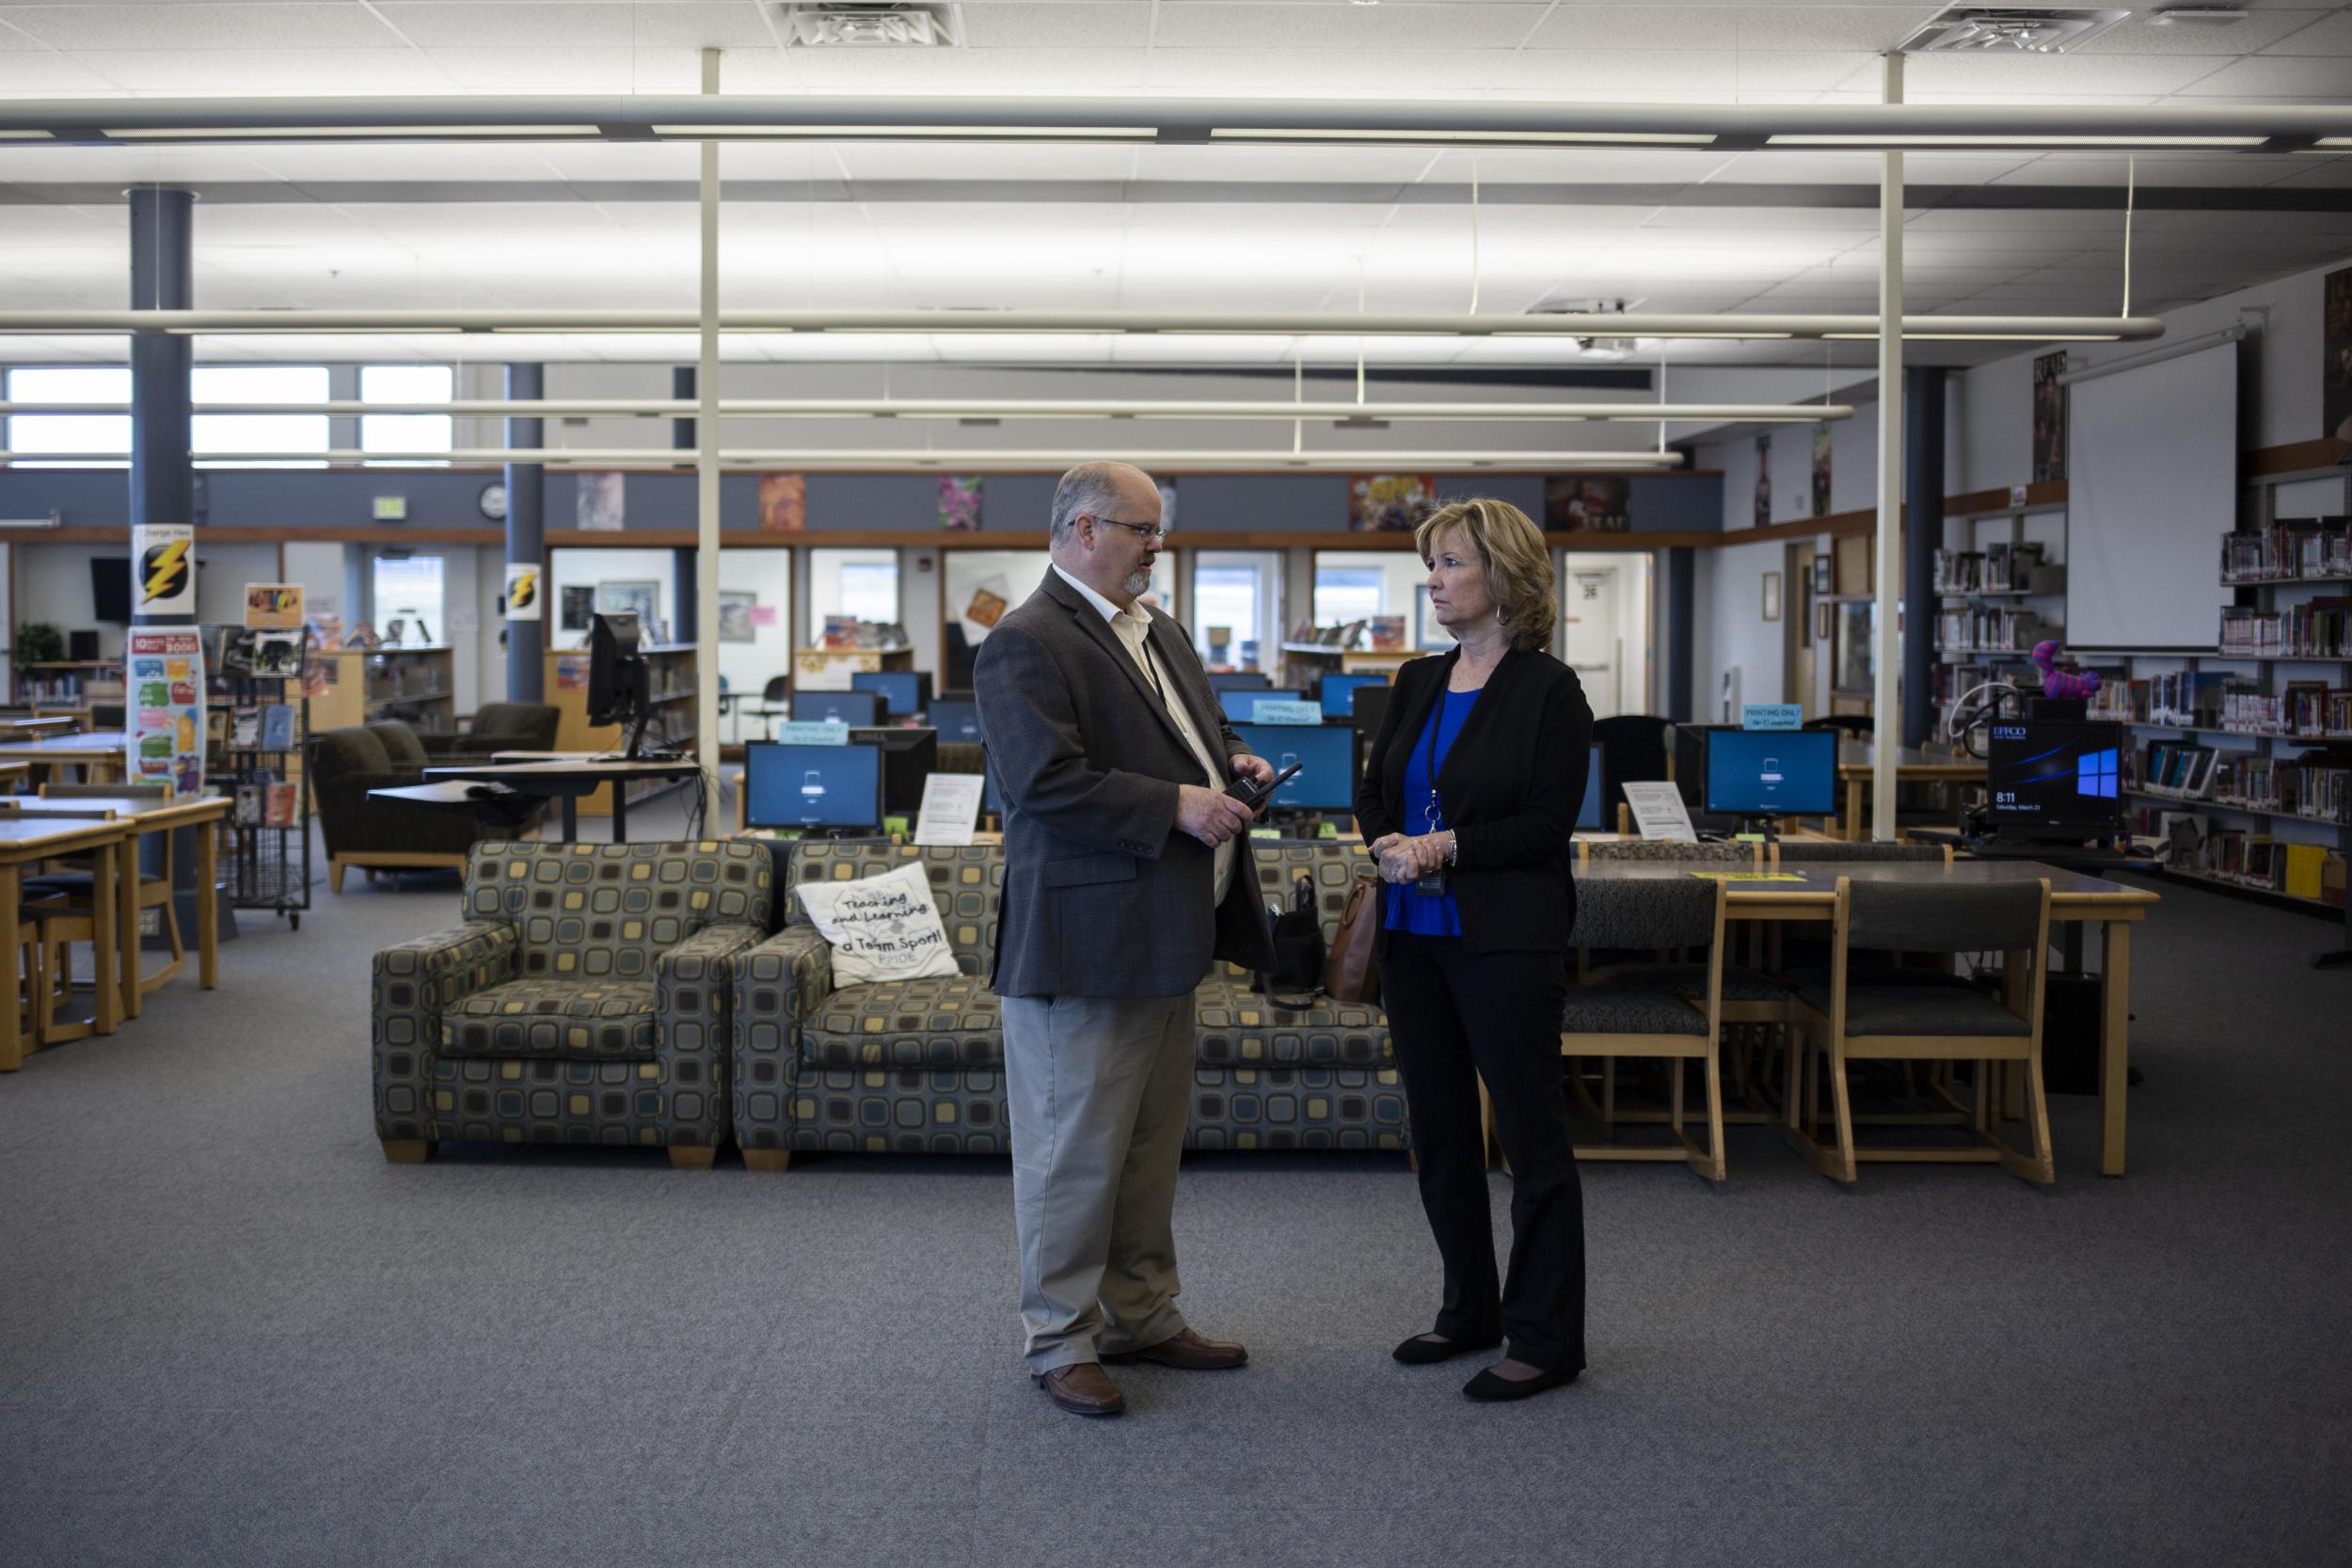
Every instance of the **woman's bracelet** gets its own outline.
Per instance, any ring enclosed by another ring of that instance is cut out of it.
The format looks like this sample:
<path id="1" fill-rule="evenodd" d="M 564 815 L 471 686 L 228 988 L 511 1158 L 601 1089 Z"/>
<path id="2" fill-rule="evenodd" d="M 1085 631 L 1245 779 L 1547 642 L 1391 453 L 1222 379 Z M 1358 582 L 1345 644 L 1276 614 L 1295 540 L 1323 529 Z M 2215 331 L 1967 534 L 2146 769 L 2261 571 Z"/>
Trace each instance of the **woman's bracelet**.
<path id="1" fill-rule="evenodd" d="M 1448 830 L 1448 847 L 1447 863 L 1450 868 L 1458 865 L 1458 833 L 1452 830 Z"/>

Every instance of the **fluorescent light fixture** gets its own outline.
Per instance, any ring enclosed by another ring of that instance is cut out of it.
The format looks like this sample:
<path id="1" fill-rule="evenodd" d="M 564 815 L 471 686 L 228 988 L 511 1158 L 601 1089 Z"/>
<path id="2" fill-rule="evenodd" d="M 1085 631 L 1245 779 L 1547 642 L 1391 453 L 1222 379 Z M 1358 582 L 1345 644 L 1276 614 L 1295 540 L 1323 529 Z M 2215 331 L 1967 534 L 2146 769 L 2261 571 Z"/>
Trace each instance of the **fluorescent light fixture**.
<path id="1" fill-rule="evenodd" d="M 650 127 L 656 136 L 704 139 L 721 138 L 827 140 L 882 139 L 886 140 L 993 140 L 1152 141 L 1159 134 L 1152 127 L 1056 126 L 908 126 L 876 125 L 677 124 L 662 123 Z"/>
<path id="2" fill-rule="evenodd" d="M 1305 128 L 1215 128 L 1208 133 L 1212 141 L 1433 143 L 1543 145 L 1548 146 L 1709 146 L 1717 140 L 1715 133 L 1628 132 L 1570 132 L 1500 130 L 1458 130 Z"/>
<path id="3" fill-rule="evenodd" d="M 2207 149 L 2260 147 L 2268 138 L 2253 135 L 2106 135 L 2050 134 L 2041 135 L 1953 134 L 1949 135 L 1772 134 L 1766 139 L 1771 147 L 1862 148 L 1940 148 L 2005 147 L 2062 149 L 2082 148 Z"/>
<path id="4" fill-rule="evenodd" d="M 2083 333 L 2017 333 L 1985 332 L 1948 333 L 1907 331 L 1903 335 L 1905 341 L 2017 341 L 2039 342 L 2102 342 L 2121 341 L 2121 334 Z M 1880 335 L 1874 332 L 1833 332 L 1821 335 L 1825 341 L 1876 341 Z"/>
<path id="5" fill-rule="evenodd" d="M 101 129 L 100 135 L 119 141 L 300 140 L 467 139 L 515 139 L 600 138 L 601 128 L 591 124 L 513 125 L 435 125 L 333 126 L 243 126 Z"/>
<path id="6" fill-rule="evenodd" d="M 42 140 L 55 139 L 50 132 L 40 130 L 19 129 L 17 130 L 0 130 L 0 140 Z"/>
<path id="7" fill-rule="evenodd" d="M 2312 144 L 2312 150 L 2352 150 L 2352 136 L 2331 136 L 2320 138 Z"/>

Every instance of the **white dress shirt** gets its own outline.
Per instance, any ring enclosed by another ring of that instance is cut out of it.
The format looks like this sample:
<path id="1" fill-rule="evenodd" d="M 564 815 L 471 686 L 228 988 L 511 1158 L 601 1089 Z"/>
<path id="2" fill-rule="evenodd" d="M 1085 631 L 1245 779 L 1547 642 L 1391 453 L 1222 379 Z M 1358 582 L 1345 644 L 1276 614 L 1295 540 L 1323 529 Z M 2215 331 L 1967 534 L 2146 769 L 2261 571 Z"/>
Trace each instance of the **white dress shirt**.
<path id="1" fill-rule="evenodd" d="M 1148 640 L 1152 623 L 1150 613 L 1139 601 L 1123 610 L 1056 563 L 1053 570 L 1082 594 L 1105 621 L 1146 675 L 1147 683 L 1159 692 L 1166 711 L 1202 767 L 1208 789 L 1223 790 L 1228 777 L 1193 721 L 1187 707 L 1174 692 L 1170 678 L 1151 653 Z M 1237 851 L 1235 842 L 1230 839 L 1214 848 L 1213 898 L 1220 906 L 1230 889 Z"/>

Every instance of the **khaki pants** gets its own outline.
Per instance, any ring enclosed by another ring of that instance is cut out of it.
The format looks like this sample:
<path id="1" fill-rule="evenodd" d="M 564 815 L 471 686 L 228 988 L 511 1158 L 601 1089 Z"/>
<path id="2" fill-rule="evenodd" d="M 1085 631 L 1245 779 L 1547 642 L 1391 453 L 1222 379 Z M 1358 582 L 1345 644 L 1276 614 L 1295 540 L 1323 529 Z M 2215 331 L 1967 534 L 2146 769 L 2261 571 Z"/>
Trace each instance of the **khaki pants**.
<path id="1" fill-rule="evenodd" d="M 1186 1326 L 1172 1299 L 1180 1291 L 1171 1223 L 1174 1190 L 1189 1104 L 1195 1022 L 1194 996 L 1161 998 L 1005 997 L 1002 1009 L 1026 1360 L 1034 1373 L 1157 1344 Z"/>

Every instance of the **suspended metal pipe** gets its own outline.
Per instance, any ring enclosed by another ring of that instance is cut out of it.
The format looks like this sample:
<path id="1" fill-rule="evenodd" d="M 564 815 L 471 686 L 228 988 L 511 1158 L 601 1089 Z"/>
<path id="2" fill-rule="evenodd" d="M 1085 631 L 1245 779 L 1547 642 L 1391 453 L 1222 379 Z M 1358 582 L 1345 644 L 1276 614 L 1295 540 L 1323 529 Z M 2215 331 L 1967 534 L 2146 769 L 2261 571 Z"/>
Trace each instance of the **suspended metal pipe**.
<path id="1" fill-rule="evenodd" d="M 743 420 L 848 418 L 1039 420 L 1103 418 L 1159 420 L 1455 421 L 1816 422 L 1851 418 L 1851 404 L 1450 403 L 1376 404 L 1103 400 L 1004 400 L 966 398 L 924 400 L 830 399 L 738 399 L 718 404 L 721 418 Z M 201 414 L 446 415 L 462 418 L 697 418 L 698 403 L 675 399 L 472 400 L 439 403 L 384 403 L 354 401 L 199 401 L 192 407 Z M 122 413 L 129 405 L 123 402 L 0 401 L 0 416 Z"/>
<path id="2" fill-rule="evenodd" d="M 1662 469 L 1680 466 L 1681 454 L 1639 449 L 1621 451 L 1440 451 L 1237 450 L 1151 451 L 1132 449 L 1092 453 L 1064 450 L 841 450 L 744 449 L 720 451 L 723 466 L 805 471 L 859 471 L 913 467 L 977 470 L 1014 468 L 1059 471 L 1092 457 L 1129 461 L 1164 471 L 1240 470 L 1280 467 L 1362 470 L 1368 467 L 1445 471 L 1488 468 L 1518 472 Z M 698 462 L 695 449 L 490 448 L 402 452 L 346 448 L 302 451 L 209 451 L 198 454 L 199 464 L 311 464 L 390 466 L 481 466 L 515 462 L 564 466 L 679 467 Z M 122 451 L 54 452 L 0 451 L 0 465 L 32 463 L 51 466 L 121 463 Z"/>

